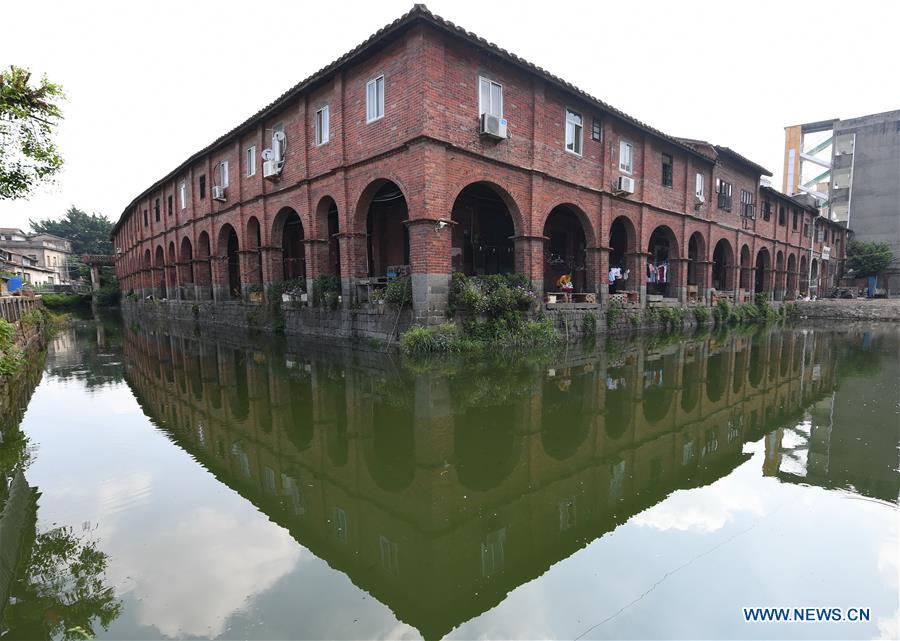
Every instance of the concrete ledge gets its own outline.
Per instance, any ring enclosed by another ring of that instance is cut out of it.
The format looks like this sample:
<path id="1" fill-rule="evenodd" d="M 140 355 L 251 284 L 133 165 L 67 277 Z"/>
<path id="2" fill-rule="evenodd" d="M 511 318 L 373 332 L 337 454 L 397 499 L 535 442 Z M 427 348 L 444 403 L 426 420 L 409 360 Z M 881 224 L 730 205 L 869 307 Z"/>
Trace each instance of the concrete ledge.
<path id="1" fill-rule="evenodd" d="M 900 299 L 822 299 L 814 301 L 798 301 L 794 303 L 794 315 L 804 318 L 817 319 L 887 321 L 900 322 Z"/>

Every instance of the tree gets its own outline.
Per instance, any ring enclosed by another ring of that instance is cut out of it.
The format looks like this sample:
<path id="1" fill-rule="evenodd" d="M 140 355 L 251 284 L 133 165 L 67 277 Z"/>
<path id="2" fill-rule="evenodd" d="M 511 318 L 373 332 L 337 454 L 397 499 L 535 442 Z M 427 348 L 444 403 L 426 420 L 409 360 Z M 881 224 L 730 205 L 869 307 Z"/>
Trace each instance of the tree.
<path id="1" fill-rule="evenodd" d="M 26 69 L 11 65 L 8 70 L 0 71 L 0 199 L 12 199 L 27 197 L 38 183 L 51 177 L 61 169 L 63 161 L 53 140 L 53 133 L 61 117 L 61 111 L 57 103 L 64 98 L 63 89 L 43 76 L 37 86 L 30 85 L 31 73 Z"/>
<path id="2" fill-rule="evenodd" d="M 61 220 L 46 219 L 37 221 L 29 221 L 32 230 L 36 233 L 46 233 L 55 235 L 69 240 L 72 244 L 73 253 L 77 255 L 90 254 L 110 255 L 114 251 L 110 237 L 113 224 L 106 216 L 99 214 L 88 214 L 72 205 Z"/>
<path id="3" fill-rule="evenodd" d="M 853 272 L 854 277 L 876 276 L 886 269 L 893 259 L 893 254 L 888 243 L 866 242 L 854 240 L 847 245 L 847 268 Z"/>

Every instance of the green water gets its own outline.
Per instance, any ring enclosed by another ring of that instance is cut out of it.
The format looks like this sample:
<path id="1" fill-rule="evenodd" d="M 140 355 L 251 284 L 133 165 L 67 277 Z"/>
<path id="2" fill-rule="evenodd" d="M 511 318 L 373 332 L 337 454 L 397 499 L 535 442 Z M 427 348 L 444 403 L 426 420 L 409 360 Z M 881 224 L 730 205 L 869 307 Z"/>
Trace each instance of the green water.
<path id="1" fill-rule="evenodd" d="M 17 467 L 39 494 L 0 628 L 8 638 L 154 638 L 171 637 L 372 639 L 399 638 L 896 638 L 898 621 L 898 462 L 900 327 L 881 325 L 783 329 L 656 343 L 621 340 L 589 350 L 495 362 L 407 363 L 393 355 L 263 339 L 205 339 L 192 329 L 157 331 L 84 321 L 59 335 L 48 350 L 42 377 L 20 421 L 27 442 L 7 435 L 0 458 L 9 484 Z M 745 623 L 742 607 L 869 607 L 870 621 L 849 623 Z"/>

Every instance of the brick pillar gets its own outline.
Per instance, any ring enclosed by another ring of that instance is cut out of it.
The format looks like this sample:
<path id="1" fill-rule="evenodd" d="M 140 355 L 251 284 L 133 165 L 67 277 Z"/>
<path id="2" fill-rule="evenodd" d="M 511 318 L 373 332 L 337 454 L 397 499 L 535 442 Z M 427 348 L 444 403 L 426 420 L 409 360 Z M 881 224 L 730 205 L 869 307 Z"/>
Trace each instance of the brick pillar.
<path id="1" fill-rule="evenodd" d="M 242 296 L 246 299 L 249 292 L 256 286 L 261 287 L 262 282 L 261 273 L 260 254 L 258 250 L 254 249 L 238 251 Z"/>
<path id="2" fill-rule="evenodd" d="M 638 294 L 639 302 L 641 307 L 646 306 L 647 294 L 646 295 L 647 273 L 646 275 L 648 253 L 644 252 L 630 252 L 625 254 L 626 267 L 629 271 L 629 280 L 623 284 L 626 291 L 636 291 Z"/>
<path id="3" fill-rule="evenodd" d="M 368 277 L 367 242 L 367 234 L 360 232 L 344 232 L 336 235 L 340 249 L 341 280 L 343 306 L 350 306 L 356 297 L 356 281 L 360 278 Z"/>
<path id="4" fill-rule="evenodd" d="M 195 299 L 196 295 L 194 283 L 194 277 L 192 271 L 192 261 L 176 262 L 176 269 L 179 275 L 179 299 L 186 300 L 191 300 Z"/>
<path id="5" fill-rule="evenodd" d="M 195 293 L 196 300 L 210 300 L 212 296 L 211 286 L 212 282 L 210 264 L 209 258 L 200 258 L 191 260 L 194 273 Z"/>
<path id="6" fill-rule="evenodd" d="M 698 297 L 699 301 L 707 305 L 711 303 L 712 275 L 712 261 L 695 261 L 698 292 Z"/>
<path id="7" fill-rule="evenodd" d="M 608 278 L 609 266 L 609 247 L 594 247 L 588 248 L 588 265 L 595 264 L 596 282 L 596 289 L 598 296 L 598 302 L 604 307 L 608 306 L 609 288 Z"/>
<path id="8" fill-rule="evenodd" d="M 671 272 L 669 279 L 674 296 L 682 305 L 686 304 L 687 300 L 688 266 L 689 258 L 669 258 L 669 264 Z"/>
<path id="9" fill-rule="evenodd" d="M 211 256 L 210 261 L 212 289 L 212 298 L 217 302 L 226 301 L 230 299 L 229 285 L 228 262 L 227 257 L 219 256 Z"/>
<path id="10" fill-rule="evenodd" d="M 427 218 L 406 220 L 409 232 L 410 254 L 414 316 L 416 322 L 424 325 L 437 324 L 443 321 L 448 307 L 451 267 L 452 225 L 443 220 Z"/>
<path id="11" fill-rule="evenodd" d="M 307 292 L 311 294 L 314 280 L 320 275 L 325 275 L 330 273 L 330 269 L 328 263 L 328 243 L 327 239 L 306 239 L 304 242 L 304 248 L 306 259 L 306 270 Z"/>
<path id="12" fill-rule="evenodd" d="M 283 281 L 283 268 L 282 257 L 283 251 L 281 247 L 271 246 L 264 246 L 260 248 L 262 268 L 262 281 L 266 287 L 279 282 Z"/>
<path id="13" fill-rule="evenodd" d="M 544 289 L 544 248 L 545 236 L 531 236 L 521 235 L 513 238 L 515 258 L 515 271 L 526 276 L 539 299 L 543 299 Z"/>
<path id="14" fill-rule="evenodd" d="M 180 290 L 176 264 L 172 264 L 165 267 L 167 295 L 169 299 L 180 299 Z"/>
<path id="15" fill-rule="evenodd" d="M 159 299 L 165 298 L 167 294 L 165 290 L 165 267 L 152 267 L 153 277 L 153 284 L 154 298 Z"/>

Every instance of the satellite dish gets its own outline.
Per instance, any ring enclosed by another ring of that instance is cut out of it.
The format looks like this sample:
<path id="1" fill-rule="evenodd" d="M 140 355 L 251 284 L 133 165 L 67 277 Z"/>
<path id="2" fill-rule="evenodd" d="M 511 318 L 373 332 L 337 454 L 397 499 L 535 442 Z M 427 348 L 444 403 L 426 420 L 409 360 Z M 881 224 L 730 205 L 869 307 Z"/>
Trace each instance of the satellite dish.
<path id="1" fill-rule="evenodd" d="M 273 149 L 264 149 L 262 152 L 262 159 L 265 161 L 269 161 L 274 160 L 274 154 L 272 150 Z"/>

